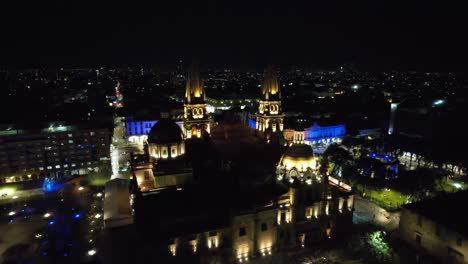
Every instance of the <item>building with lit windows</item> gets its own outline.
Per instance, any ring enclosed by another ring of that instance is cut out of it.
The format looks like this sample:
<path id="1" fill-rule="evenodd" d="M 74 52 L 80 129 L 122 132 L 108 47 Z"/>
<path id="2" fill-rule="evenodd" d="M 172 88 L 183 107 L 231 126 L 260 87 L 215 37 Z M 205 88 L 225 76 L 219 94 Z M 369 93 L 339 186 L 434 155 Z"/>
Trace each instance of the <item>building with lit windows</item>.
<path id="1" fill-rule="evenodd" d="M 185 136 L 189 139 L 193 137 L 201 137 L 204 132 L 210 133 L 211 124 L 211 120 L 207 111 L 206 95 L 197 65 L 192 64 L 187 77 L 186 88 L 184 100 L 184 107 L 183 128 Z"/>
<path id="2" fill-rule="evenodd" d="M 109 162 L 110 154 L 111 130 L 107 128 L 97 127 L 74 126 L 66 124 L 62 122 L 56 122 L 45 125 L 45 127 L 36 129 L 19 129 L 12 126 L 6 126 L 0 133 L 0 182 L 12 182 L 43 178 L 44 177 L 67 177 L 76 174 L 85 174 L 92 170 L 99 169 L 100 166 Z"/>
<path id="3" fill-rule="evenodd" d="M 311 147 L 307 145 L 292 145 L 282 156 L 278 166 L 276 183 L 252 187 L 246 186 L 235 188 L 231 186 L 221 187 L 207 186 L 193 182 L 192 184 L 180 183 L 146 191 L 133 193 L 134 197 L 135 224 L 143 237 L 154 242 L 163 262 L 165 257 L 177 261 L 191 262 L 190 258 L 216 257 L 222 261 L 240 263 L 256 258 L 270 257 L 279 251 L 293 248 L 309 246 L 324 239 L 338 237 L 349 229 L 352 223 L 353 203 L 353 195 L 349 186 L 320 173 L 317 157 L 313 155 Z M 161 148 L 156 139 L 152 141 L 155 146 L 151 147 L 149 153 L 158 159 L 167 154 L 165 160 L 171 160 L 173 152 L 175 159 L 179 157 L 176 150 L 171 151 L 172 147 L 181 148 L 180 131 L 176 131 L 175 123 L 171 128 L 163 131 L 177 133 L 173 135 L 160 135 L 166 137 L 167 153 L 159 150 L 154 153 L 154 147 Z"/>
<path id="4" fill-rule="evenodd" d="M 152 128 L 159 120 L 153 120 L 137 119 L 133 117 L 125 117 L 125 124 L 126 134 L 129 143 L 137 144 L 142 145 L 147 141 L 148 135 Z M 183 121 L 175 121 L 176 124 L 183 130 Z"/>
<path id="5" fill-rule="evenodd" d="M 285 140 L 289 143 L 303 143 L 311 145 L 320 144 L 324 144 L 339 143 L 345 137 L 346 133 L 346 128 L 344 124 L 340 124 L 325 126 L 321 126 L 315 122 L 313 125 L 309 127 L 304 129 L 292 128 L 285 129 L 283 133 Z"/>
<path id="6" fill-rule="evenodd" d="M 132 171 L 136 178 L 138 185 L 143 192 L 149 191 L 153 189 L 158 188 L 188 184 L 193 182 L 192 172 L 189 161 L 186 154 L 185 140 L 181 128 L 174 121 L 167 119 L 161 119 L 151 128 L 144 146 L 145 148 L 145 154 L 141 155 L 133 155 L 131 162 Z"/>
<path id="7" fill-rule="evenodd" d="M 278 199 L 278 208 L 279 237 L 286 238 L 283 240 L 278 240 L 278 247 L 303 246 L 316 242 L 324 238 L 330 238 L 335 235 L 339 235 L 346 232 L 352 224 L 352 218 L 354 202 L 354 197 L 351 190 L 351 187 L 327 175 L 327 173 L 320 173 L 317 157 L 313 156 L 312 149 L 309 145 L 299 144 L 293 144 L 283 155 L 277 168 L 277 178 L 278 184 L 288 187 L 288 192 Z"/>
<path id="8" fill-rule="evenodd" d="M 261 93 L 262 91 L 262 97 L 259 102 L 259 106 L 256 115 L 256 130 L 263 132 L 270 128 L 273 132 L 279 131 L 283 131 L 283 121 L 284 117 L 281 100 L 282 100 L 281 91 L 276 73 L 271 65 L 265 71 L 263 83 Z"/>

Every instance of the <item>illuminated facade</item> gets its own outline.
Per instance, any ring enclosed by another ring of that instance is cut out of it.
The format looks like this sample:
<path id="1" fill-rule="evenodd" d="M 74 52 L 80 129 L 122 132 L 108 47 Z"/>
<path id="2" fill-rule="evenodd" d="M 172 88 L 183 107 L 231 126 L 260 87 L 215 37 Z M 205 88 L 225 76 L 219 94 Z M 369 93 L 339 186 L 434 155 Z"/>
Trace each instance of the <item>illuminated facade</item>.
<path id="1" fill-rule="evenodd" d="M 135 209 L 136 215 L 135 223 L 149 236 L 167 237 L 167 257 L 184 259 L 188 255 L 194 258 L 208 256 L 226 256 L 225 263 L 244 263 L 256 258 L 267 258 L 275 255 L 279 251 L 308 246 L 321 240 L 339 236 L 347 231 L 352 223 L 353 205 L 354 200 L 350 187 L 326 175 L 320 175 L 317 160 L 309 145 L 294 145 L 285 152 L 278 166 L 278 180 L 275 186 L 258 186 L 253 189 L 233 190 L 229 188 L 215 188 L 199 185 L 175 186 L 171 188 L 162 188 L 146 193 L 137 200 Z M 147 232 L 150 225 L 153 229 L 156 221 L 159 229 Z M 181 234 L 180 230 L 183 226 L 185 231 Z"/>
<path id="2" fill-rule="evenodd" d="M 317 144 L 324 144 L 339 143 L 343 139 L 346 134 L 346 128 L 344 124 L 340 124 L 328 126 L 321 126 L 316 123 L 309 128 L 303 129 L 285 129 L 283 133 L 285 140 L 289 143 L 295 143 L 312 145 Z"/>
<path id="3" fill-rule="evenodd" d="M 320 182 L 320 178 L 321 178 L 318 174 L 318 170 L 319 166 L 317 157 L 313 156 L 312 149 L 309 145 L 301 144 L 295 144 L 288 148 L 285 153 L 282 157 L 278 165 L 277 170 L 277 179 L 280 181 L 284 179 L 290 182 L 298 181 L 310 184 L 313 182 Z"/>
<path id="4" fill-rule="evenodd" d="M 316 157 L 314 157 L 310 146 L 302 144 L 293 144 L 285 153 L 281 159 L 277 169 L 277 179 L 278 183 L 288 187 L 289 189 L 287 194 L 280 197 L 278 201 L 278 213 L 277 217 L 278 225 L 278 232 L 280 237 L 285 238 L 277 241 L 277 248 L 285 248 L 297 246 L 303 247 L 308 244 L 312 243 L 324 238 L 330 238 L 337 234 L 344 233 L 352 223 L 352 217 L 354 198 L 351 191 L 351 187 L 338 181 L 331 177 L 319 173 L 319 168 Z"/>
<path id="5" fill-rule="evenodd" d="M 187 184 L 193 182 L 192 172 L 187 163 L 185 144 L 181 128 L 176 123 L 171 120 L 165 119 L 161 119 L 152 127 L 147 137 L 145 144 L 146 154 L 134 155 L 133 154 L 131 164 L 133 174 L 137 181 L 138 186 L 142 192 L 146 192 L 156 188 L 181 185 Z"/>
<path id="6" fill-rule="evenodd" d="M 10 127 L 4 130 L 0 130 L 0 183 L 5 182 L 15 182 L 41 179 L 47 176 L 51 176 L 61 178 L 77 174 L 81 175 L 97 169 L 108 162 L 110 154 L 111 132 L 108 128 L 93 128 L 78 126 L 71 126 L 62 122 L 48 123 L 44 128 L 35 130 L 27 130 L 17 129 Z"/>
<path id="7" fill-rule="evenodd" d="M 185 141 L 184 143 L 182 132 L 178 125 L 171 120 L 163 119 L 156 123 L 152 128 L 148 135 L 147 143 L 148 145 L 148 153 L 151 159 L 157 160 L 162 159 L 172 159 L 176 158 L 185 154 Z"/>
<path id="8" fill-rule="evenodd" d="M 264 75 L 264 79 L 262 87 L 262 97 L 259 102 L 259 106 L 258 110 L 256 114 L 256 130 L 264 133 L 267 129 L 271 128 L 272 132 L 283 131 L 283 122 L 284 116 L 282 108 L 281 97 L 281 92 L 276 73 L 270 65 L 266 70 Z"/>
<path id="9" fill-rule="evenodd" d="M 125 120 L 126 136 L 127 134 L 128 142 L 131 143 L 141 145 L 145 144 L 148 138 L 148 135 L 152 127 L 160 120 L 138 120 L 132 117 L 126 117 Z M 183 130 L 183 121 L 176 121 L 176 124 Z"/>
<path id="10" fill-rule="evenodd" d="M 199 71 L 197 66 L 193 64 L 190 69 L 188 75 L 186 85 L 186 90 L 184 104 L 184 109 L 183 128 L 186 138 L 201 137 L 204 131 L 210 134 L 210 129 L 211 123 L 209 115 L 207 111 L 206 96 L 202 81 L 199 75 Z"/>

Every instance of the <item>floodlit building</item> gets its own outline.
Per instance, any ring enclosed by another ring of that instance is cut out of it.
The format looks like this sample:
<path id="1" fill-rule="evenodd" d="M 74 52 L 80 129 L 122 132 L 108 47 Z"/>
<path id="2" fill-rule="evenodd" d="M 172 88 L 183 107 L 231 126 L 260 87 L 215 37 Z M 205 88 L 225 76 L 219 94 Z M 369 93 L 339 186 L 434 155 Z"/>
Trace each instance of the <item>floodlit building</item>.
<path id="1" fill-rule="evenodd" d="M 173 120 L 163 119 L 157 122 L 150 130 L 145 146 L 145 154 L 141 155 L 134 155 L 131 161 L 132 165 L 132 170 L 137 180 L 138 185 L 143 192 L 156 188 L 180 185 L 192 183 L 193 180 L 191 166 L 186 154 L 185 140 L 181 128 Z"/>
<path id="2" fill-rule="evenodd" d="M 317 158 L 312 154 L 312 149 L 309 145 L 299 144 L 294 144 L 288 148 L 278 164 L 277 173 L 277 178 L 278 184 L 288 187 L 288 192 L 278 198 L 278 214 L 277 214 L 279 237 L 284 239 L 278 239 L 278 247 L 303 246 L 316 242 L 322 239 L 327 238 L 344 233 L 349 229 L 352 224 L 352 214 L 354 206 L 354 197 L 352 193 L 351 187 L 325 174 L 319 172 L 319 166 Z"/>
<path id="3" fill-rule="evenodd" d="M 400 219 L 399 229 L 401 238 L 416 248 L 437 258 L 443 263 L 468 263 L 468 230 L 465 225 L 468 221 L 468 217 L 464 211 L 460 206 L 468 201 L 468 191 L 462 191 L 454 194 L 448 194 L 431 199 L 409 204 L 403 207 Z"/>
<path id="4" fill-rule="evenodd" d="M 172 186 L 135 194 L 135 222 L 142 235 L 148 239 L 153 239 L 169 258 L 203 257 L 207 254 L 211 257 L 216 256 L 225 261 L 245 262 L 253 258 L 267 257 L 283 250 L 311 245 L 325 239 L 330 239 L 347 231 L 352 223 L 353 197 L 350 187 L 319 173 L 317 159 L 308 145 L 294 145 L 285 152 L 278 167 L 278 179 L 276 184 L 258 186 L 254 188 L 246 186 L 236 189 L 231 186 L 219 186 L 215 188 L 198 184 Z"/>
<path id="5" fill-rule="evenodd" d="M 281 91 L 276 73 L 271 65 L 266 70 L 264 75 L 264 79 L 262 87 L 262 97 L 259 102 L 259 106 L 256 115 L 256 130 L 264 133 L 267 129 L 271 128 L 272 132 L 283 131 L 283 122 L 284 116 L 282 106 L 282 102 Z"/>
<path id="6" fill-rule="evenodd" d="M 203 86 L 203 83 L 200 77 L 199 72 L 197 65 L 192 64 L 188 74 L 186 85 L 186 89 L 184 101 L 184 107 L 183 128 L 186 138 L 190 138 L 194 137 L 200 138 L 203 132 L 210 133 L 211 124 L 211 120 L 207 111 L 206 96 L 205 90 Z"/>
<path id="7" fill-rule="evenodd" d="M 93 128 L 80 126 L 73 126 L 59 122 L 46 124 L 43 128 L 33 129 L 20 129 L 10 126 L 0 131 L 0 182 L 13 182 L 41 178 L 46 176 L 61 177 L 67 177 L 76 174 L 85 174 L 92 170 L 99 169 L 100 165 L 109 161 L 110 155 L 111 130 L 107 128 L 97 127 Z"/>
<path id="8" fill-rule="evenodd" d="M 344 124 L 340 124 L 325 126 L 321 126 L 315 122 L 313 125 L 309 127 L 304 129 L 298 128 L 291 128 L 285 129 L 283 133 L 285 138 L 286 142 L 290 143 L 303 143 L 311 145 L 318 144 L 324 144 L 339 143 L 345 137 L 346 133 L 346 128 Z"/>

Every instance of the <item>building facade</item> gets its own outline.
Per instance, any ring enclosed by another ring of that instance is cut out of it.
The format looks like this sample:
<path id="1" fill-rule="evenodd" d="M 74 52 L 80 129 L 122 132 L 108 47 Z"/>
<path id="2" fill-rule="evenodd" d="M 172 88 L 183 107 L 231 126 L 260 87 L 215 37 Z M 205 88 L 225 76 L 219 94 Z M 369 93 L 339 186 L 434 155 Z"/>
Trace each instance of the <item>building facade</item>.
<path id="1" fill-rule="evenodd" d="M 206 96 L 202 81 L 200 77 L 198 68 L 194 63 L 190 69 L 188 75 L 186 85 L 186 89 L 184 101 L 183 131 L 186 138 L 201 137 L 203 132 L 210 133 L 211 120 L 207 111 Z"/>
<path id="2" fill-rule="evenodd" d="M 218 186 L 216 190 L 197 185 L 186 185 L 182 184 L 141 194 L 136 193 L 135 222 L 143 230 L 145 235 L 153 236 L 147 229 L 157 220 L 159 230 L 154 230 L 161 237 L 168 236 L 167 240 L 159 241 L 169 258 L 186 259 L 208 256 L 219 256 L 224 261 L 239 263 L 246 262 L 254 258 L 268 257 L 284 250 L 309 246 L 324 239 L 331 239 L 349 230 L 352 220 L 354 198 L 350 187 L 335 181 L 330 181 L 328 176 L 320 175 L 316 160 L 309 145 L 292 145 L 282 158 L 278 170 L 276 187 L 277 191 L 265 191 L 272 186 L 259 187 L 254 190 L 238 192 Z M 303 167 L 298 173 L 292 176 L 292 170 Z"/>
<path id="3" fill-rule="evenodd" d="M 283 122 L 284 116 L 282 106 L 281 90 L 278 81 L 277 75 L 272 66 L 269 66 L 266 70 L 264 75 L 264 79 L 262 87 L 262 97 L 259 102 L 259 106 L 256 115 L 256 130 L 263 132 L 270 128 L 274 132 L 279 131 L 283 131 Z"/>
<path id="4" fill-rule="evenodd" d="M 192 172 L 186 154 L 185 140 L 180 126 L 171 120 L 167 119 L 161 119 L 152 127 L 145 142 L 145 154 L 139 155 L 133 155 L 131 162 L 132 173 L 136 178 L 138 186 L 142 192 L 147 192 L 153 189 L 158 188 L 188 184 L 193 181 Z"/>
<path id="5" fill-rule="evenodd" d="M 457 193 L 434 198 L 432 199 L 405 205 L 402 210 L 399 227 L 400 237 L 415 248 L 422 252 L 433 256 L 443 263 L 457 264 L 468 263 L 468 234 L 466 226 L 466 222 L 468 219 L 459 206 L 465 202 L 468 198 L 468 191 L 462 191 Z"/>
<path id="6" fill-rule="evenodd" d="M 41 178 L 46 176 L 59 177 L 70 176 L 74 174 L 85 174 L 90 170 L 98 169 L 101 163 L 109 162 L 110 156 L 111 130 L 106 128 L 88 128 L 76 126 L 72 126 L 61 123 L 49 123 L 45 128 L 34 130 L 7 129 L 0 132 L 0 176 L 0 181 L 7 182 L 13 182 Z"/>
<path id="7" fill-rule="evenodd" d="M 283 134 L 285 139 L 288 143 L 302 143 L 311 145 L 316 144 L 322 144 L 339 143 L 345 137 L 346 133 L 346 128 L 344 124 L 340 124 L 328 126 L 321 126 L 316 123 L 313 125 L 305 129 L 285 129 Z"/>

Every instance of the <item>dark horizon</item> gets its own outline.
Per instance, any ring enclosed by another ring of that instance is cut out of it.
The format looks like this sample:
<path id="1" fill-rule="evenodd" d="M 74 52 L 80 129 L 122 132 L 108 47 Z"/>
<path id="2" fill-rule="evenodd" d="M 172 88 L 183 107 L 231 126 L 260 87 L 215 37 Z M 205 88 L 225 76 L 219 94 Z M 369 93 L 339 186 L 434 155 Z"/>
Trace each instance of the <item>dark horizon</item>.
<path id="1" fill-rule="evenodd" d="M 96 3 L 91 4 L 38 3 L 31 4 L 27 9 L 14 3 L 7 3 L 0 30 L 3 40 L 0 55 L 0 67 L 30 68 L 34 67 L 163 66 L 173 65 L 180 59 L 189 60 L 194 56 L 205 67 L 263 68 L 270 56 L 280 67 L 303 66 L 318 69 L 325 69 L 351 63 L 361 70 L 405 70 L 467 73 L 468 67 L 465 62 L 468 58 L 464 28 L 467 18 L 463 15 L 464 6 L 447 3 L 401 3 L 384 1 L 361 3 L 350 3 L 334 1 L 330 3 L 312 3 L 291 5 L 261 4 L 238 5 L 201 3 L 184 5 L 132 4 L 127 5 Z"/>

